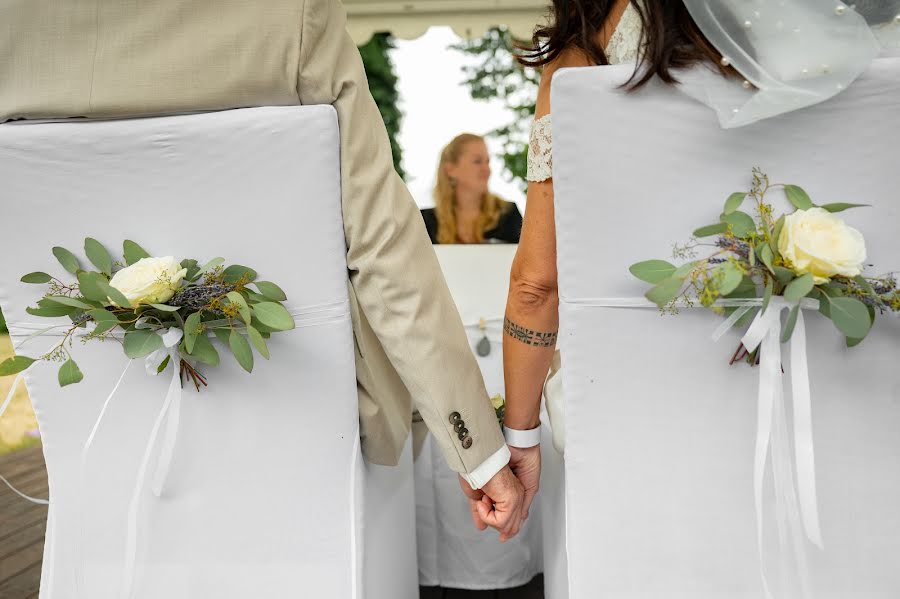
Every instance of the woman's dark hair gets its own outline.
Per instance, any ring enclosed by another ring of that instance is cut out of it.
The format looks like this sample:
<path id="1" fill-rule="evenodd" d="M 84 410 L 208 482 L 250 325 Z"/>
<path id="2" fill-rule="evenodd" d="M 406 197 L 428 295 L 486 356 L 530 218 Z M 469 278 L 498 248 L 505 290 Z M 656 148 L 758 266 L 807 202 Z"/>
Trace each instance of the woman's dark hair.
<path id="1" fill-rule="evenodd" d="M 733 69 L 721 65 L 722 56 L 704 37 L 681 0 L 629 0 L 640 16 L 642 31 L 640 65 L 625 86 L 632 91 L 644 85 L 656 76 L 666 83 L 677 83 L 673 72 L 705 61 L 716 65 L 724 75 L 736 74 Z M 566 49 L 576 48 L 582 51 L 597 65 L 609 64 L 604 48 L 599 45 L 599 35 L 615 5 L 616 0 L 553 0 L 550 15 L 551 25 L 535 29 L 531 46 L 519 46 L 518 61 L 525 66 L 540 67 L 553 61 Z"/>

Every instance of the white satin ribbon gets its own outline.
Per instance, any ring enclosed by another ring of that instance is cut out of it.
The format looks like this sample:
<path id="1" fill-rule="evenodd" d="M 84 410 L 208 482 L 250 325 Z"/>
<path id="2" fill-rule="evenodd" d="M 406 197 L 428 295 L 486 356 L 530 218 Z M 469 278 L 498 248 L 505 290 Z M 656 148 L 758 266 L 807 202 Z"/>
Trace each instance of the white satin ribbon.
<path id="1" fill-rule="evenodd" d="M 784 496 L 776 496 L 793 531 L 802 527 L 807 539 L 819 548 L 823 548 L 816 490 L 814 448 L 812 432 L 811 402 L 803 309 L 818 309 L 818 301 L 806 298 L 801 301 L 790 345 L 792 371 L 791 376 L 795 456 L 799 501 L 794 491 L 794 480 L 789 468 L 776 468 L 777 457 L 773 451 L 773 466 L 776 482 L 776 494 L 779 485 Z M 773 440 L 773 417 L 776 425 L 774 431 L 779 447 L 788 452 L 790 444 L 784 420 L 784 396 L 781 353 L 781 314 L 795 305 L 781 297 L 772 297 L 765 312 L 759 311 L 741 341 L 749 352 L 761 347 L 756 440 L 754 463 L 754 493 L 761 578 L 766 598 L 772 597 L 764 570 L 762 493 L 768 453 Z M 752 310 L 762 307 L 763 300 L 759 298 L 719 300 L 716 305 L 737 308 L 711 335 L 716 342 L 737 324 L 739 320 Z M 659 308 L 644 298 L 561 298 L 561 302 L 569 305 L 610 308 Z M 805 549 L 802 542 L 794 541 L 795 557 L 804 595 L 808 595 Z M 692 307 L 681 302 L 678 307 Z"/>

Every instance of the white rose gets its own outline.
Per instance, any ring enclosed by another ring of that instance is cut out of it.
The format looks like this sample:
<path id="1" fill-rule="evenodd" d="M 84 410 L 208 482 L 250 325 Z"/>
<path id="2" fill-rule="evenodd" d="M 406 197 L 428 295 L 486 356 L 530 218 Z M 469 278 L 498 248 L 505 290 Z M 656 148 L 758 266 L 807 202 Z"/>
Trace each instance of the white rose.
<path id="1" fill-rule="evenodd" d="M 187 272 L 173 256 L 143 258 L 131 265 L 115 273 L 110 281 L 110 285 L 119 291 L 135 306 L 139 304 L 164 303 L 173 297 L 181 282 Z"/>
<path id="2" fill-rule="evenodd" d="M 864 237 L 859 231 L 850 227 L 842 220 L 823 208 L 815 207 L 807 210 L 798 210 L 791 214 L 787 215 L 778 242 L 779 252 L 798 274 L 813 274 L 815 283 L 820 284 L 837 275 L 852 277 L 861 274 L 867 256 Z"/>
<path id="3" fill-rule="evenodd" d="M 505 404 L 504 399 L 501 394 L 497 394 L 490 398 L 492 406 L 496 410 L 500 408 Z"/>

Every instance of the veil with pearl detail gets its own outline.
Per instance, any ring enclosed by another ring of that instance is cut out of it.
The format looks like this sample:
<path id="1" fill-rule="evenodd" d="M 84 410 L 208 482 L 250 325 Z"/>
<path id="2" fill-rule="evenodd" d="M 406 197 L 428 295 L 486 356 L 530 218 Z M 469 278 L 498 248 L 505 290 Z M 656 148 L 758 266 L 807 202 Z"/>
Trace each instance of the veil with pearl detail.
<path id="1" fill-rule="evenodd" d="M 858 0 L 852 6 L 836 0 L 683 0 L 704 35 L 723 56 L 723 64 L 733 66 L 743 77 L 743 81 L 727 80 L 707 68 L 693 69 L 680 75 L 683 91 L 714 109 L 723 128 L 738 127 L 824 101 L 841 92 L 866 70 L 873 59 L 884 51 L 900 48 L 900 0 Z"/>

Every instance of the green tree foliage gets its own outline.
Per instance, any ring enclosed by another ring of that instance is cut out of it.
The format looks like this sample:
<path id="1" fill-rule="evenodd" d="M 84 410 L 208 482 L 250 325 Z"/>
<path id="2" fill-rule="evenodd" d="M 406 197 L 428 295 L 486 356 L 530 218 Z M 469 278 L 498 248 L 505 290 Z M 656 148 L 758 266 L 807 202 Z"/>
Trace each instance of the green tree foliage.
<path id="1" fill-rule="evenodd" d="M 7 328 L 4 317 L 3 316 L 2 311 L 0 311 L 0 334 L 3 334 L 7 333 Z"/>
<path id="2" fill-rule="evenodd" d="M 540 74 L 534 69 L 522 67 L 515 59 L 514 44 L 523 41 L 515 39 L 506 27 L 496 27 L 487 31 L 483 37 L 455 45 L 452 48 L 472 58 L 474 62 L 462 68 L 473 99 L 488 101 L 497 98 L 503 101 L 512 115 L 511 121 L 486 134 L 501 141 L 504 170 L 508 179 L 518 182 L 522 188 L 526 187 L 526 164 L 528 137 L 535 108 Z"/>
<path id="3" fill-rule="evenodd" d="M 370 91 L 378 107 L 386 127 L 390 140 L 395 169 L 401 177 L 405 178 L 405 172 L 402 166 L 402 150 L 397 140 L 401 125 L 403 115 L 398 106 L 399 96 L 397 89 L 397 78 L 389 53 L 394 47 L 393 37 L 388 33 L 376 33 L 369 42 L 359 47 L 369 85 Z"/>

